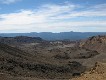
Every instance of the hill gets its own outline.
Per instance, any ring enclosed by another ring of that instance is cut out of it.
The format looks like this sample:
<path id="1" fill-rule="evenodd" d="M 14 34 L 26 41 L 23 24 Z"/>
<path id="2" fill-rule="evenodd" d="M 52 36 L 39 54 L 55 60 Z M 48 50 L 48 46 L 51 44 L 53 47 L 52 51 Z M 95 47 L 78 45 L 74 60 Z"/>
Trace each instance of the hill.
<path id="1" fill-rule="evenodd" d="M 9 37 L 22 36 L 36 37 L 39 37 L 45 40 L 77 40 L 84 39 L 88 38 L 92 36 L 102 35 L 106 35 L 106 32 L 74 32 L 70 31 L 72 32 L 63 32 L 57 33 L 47 32 L 35 33 L 37 32 L 25 33 L 1 33 L 0 36 L 5 37 Z"/>
<path id="2" fill-rule="evenodd" d="M 43 41 L 43 39 L 39 37 L 33 37 L 21 36 L 18 36 L 14 37 L 0 37 L 0 41 L 1 43 L 10 44 L 15 44 L 24 43 L 28 43 L 41 42 Z"/>
<path id="3" fill-rule="evenodd" d="M 106 36 L 105 35 L 103 36 L 98 35 L 100 36 L 96 36 L 90 37 L 90 38 L 86 40 L 81 42 L 80 45 L 80 47 L 87 48 L 85 49 L 95 50 L 99 52 L 104 52 L 105 54 L 106 50 Z"/>

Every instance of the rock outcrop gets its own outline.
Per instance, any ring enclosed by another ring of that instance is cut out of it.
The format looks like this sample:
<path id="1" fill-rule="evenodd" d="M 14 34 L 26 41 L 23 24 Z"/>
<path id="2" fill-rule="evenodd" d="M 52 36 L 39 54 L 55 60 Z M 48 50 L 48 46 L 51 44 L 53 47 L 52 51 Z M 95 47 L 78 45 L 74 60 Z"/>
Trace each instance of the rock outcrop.
<path id="1" fill-rule="evenodd" d="M 92 71 L 87 72 L 80 77 L 77 77 L 71 80 L 106 80 L 106 63 L 97 62 L 95 65 L 95 67 L 90 70 Z"/>
<path id="2" fill-rule="evenodd" d="M 80 47 L 86 48 L 86 49 L 98 51 L 99 53 L 103 52 L 101 53 L 106 52 L 106 35 L 104 36 L 96 36 L 90 37 L 90 38 L 86 40 L 81 42 L 79 46 Z"/>

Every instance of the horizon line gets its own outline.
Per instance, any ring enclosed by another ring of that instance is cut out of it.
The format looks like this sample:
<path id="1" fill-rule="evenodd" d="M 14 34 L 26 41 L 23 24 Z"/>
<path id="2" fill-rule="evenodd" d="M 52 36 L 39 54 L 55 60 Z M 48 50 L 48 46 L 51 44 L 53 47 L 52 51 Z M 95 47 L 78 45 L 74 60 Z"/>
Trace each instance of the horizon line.
<path id="1" fill-rule="evenodd" d="M 17 33 L 15 34 L 27 33 L 63 33 L 67 32 L 80 33 L 106 33 L 106 32 L 102 31 L 104 32 L 100 31 L 102 32 L 86 32 L 74 31 L 64 31 L 62 32 L 4 32 L 0 33 L 1 34 L 13 34 Z"/>

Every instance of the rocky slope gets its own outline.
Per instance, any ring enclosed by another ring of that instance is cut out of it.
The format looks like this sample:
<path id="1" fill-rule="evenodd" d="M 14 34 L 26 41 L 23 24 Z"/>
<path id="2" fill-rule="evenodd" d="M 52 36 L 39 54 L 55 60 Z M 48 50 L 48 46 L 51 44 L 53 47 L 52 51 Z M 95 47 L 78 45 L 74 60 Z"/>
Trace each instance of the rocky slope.
<path id="1" fill-rule="evenodd" d="M 95 50 L 101 53 L 102 52 L 106 52 L 106 35 L 104 36 L 96 36 L 90 37 L 90 38 L 86 40 L 81 42 L 80 44 L 80 48 L 81 47 L 91 50 Z"/>
<path id="2" fill-rule="evenodd" d="M 1 54 L 0 59 L 0 77 L 3 76 L 8 75 L 9 78 L 7 80 L 12 77 L 17 77 L 15 78 L 20 77 L 28 77 L 32 78 L 31 77 L 43 79 L 67 79 L 71 76 L 73 76 L 73 74 L 78 73 L 79 73 L 79 74 L 84 72 L 85 70 L 85 66 L 84 66 L 78 62 L 75 61 L 69 62 L 63 65 L 59 64 L 55 64 L 49 63 L 45 61 L 45 62 L 38 61 L 36 57 L 37 56 L 34 56 L 30 54 L 16 48 L 8 46 L 8 45 L 1 43 L 0 44 L 0 56 Z M 42 58 L 41 56 L 40 58 Z"/>
<path id="3" fill-rule="evenodd" d="M 73 80 L 106 80 L 106 63 L 97 62 L 95 65 L 95 67 L 90 70 L 91 71 L 84 73 L 86 74 L 82 74 L 82 76 L 74 78 L 75 79 L 70 79 Z"/>
<path id="4" fill-rule="evenodd" d="M 79 46 L 81 48 L 89 50 L 94 50 L 98 52 L 99 54 L 100 52 L 100 54 L 91 59 L 87 60 L 87 64 L 86 62 L 85 65 L 90 64 L 95 62 L 95 66 L 93 67 L 88 71 L 83 74 L 79 77 L 77 77 L 73 79 L 70 80 L 106 80 L 106 36 L 92 36 L 94 37 L 90 37 L 89 39 L 82 41 L 81 42 Z"/>

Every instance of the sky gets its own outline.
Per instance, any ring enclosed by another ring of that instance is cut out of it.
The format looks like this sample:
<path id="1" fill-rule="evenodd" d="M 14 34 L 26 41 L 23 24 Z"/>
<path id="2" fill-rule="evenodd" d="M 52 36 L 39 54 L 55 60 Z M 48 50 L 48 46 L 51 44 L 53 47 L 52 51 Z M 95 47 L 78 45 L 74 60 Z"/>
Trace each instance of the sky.
<path id="1" fill-rule="evenodd" d="M 0 0 L 0 33 L 17 33 L 34 32 L 67 32 L 71 31 L 78 32 L 106 32 L 106 0 Z"/>

